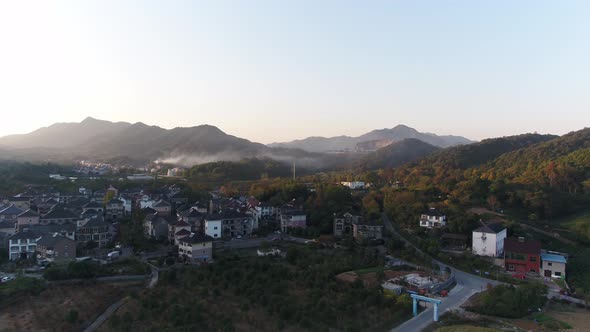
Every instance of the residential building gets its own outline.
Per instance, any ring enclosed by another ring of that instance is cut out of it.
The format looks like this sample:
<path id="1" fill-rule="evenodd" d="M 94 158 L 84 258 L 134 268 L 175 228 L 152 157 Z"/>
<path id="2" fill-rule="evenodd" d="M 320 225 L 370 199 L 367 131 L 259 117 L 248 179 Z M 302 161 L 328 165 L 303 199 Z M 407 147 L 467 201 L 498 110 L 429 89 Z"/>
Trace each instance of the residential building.
<path id="1" fill-rule="evenodd" d="M 32 197 L 24 196 L 16 196 L 9 199 L 9 203 L 15 206 L 24 211 L 30 209 Z"/>
<path id="2" fill-rule="evenodd" d="M 97 218 L 93 218 L 86 220 L 79 221 L 77 226 L 76 237 L 76 242 L 79 244 L 84 245 L 91 241 L 98 243 L 98 248 L 102 248 L 106 246 L 111 240 L 111 224 L 99 217 Z"/>
<path id="3" fill-rule="evenodd" d="M 492 223 L 494 224 L 484 225 L 476 229 L 472 233 L 472 252 L 474 255 L 494 257 L 501 257 L 504 251 L 504 241 L 508 235 L 506 229 L 501 223 Z"/>
<path id="4" fill-rule="evenodd" d="M 44 260 L 50 262 L 60 263 L 72 261 L 76 259 L 76 241 L 56 233 L 51 234 L 46 234 L 37 240 L 37 248 L 36 246 L 38 260 Z"/>
<path id="5" fill-rule="evenodd" d="M 541 245 L 540 241 L 534 240 L 526 240 L 521 237 L 517 238 L 506 238 L 504 244 L 504 261 L 506 270 L 511 272 L 524 273 L 540 273 L 541 255 Z"/>
<path id="6" fill-rule="evenodd" d="M 347 212 L 341 215 L 334 215 L 333 235 L 338 238 L 341 238 L 347 235 L 352 235 L 353 225 L 362 221 L 362 216 L 353 215 Z"/>
<path id="7" fill-rule="evenodd" d="M 255 221 L 253 217 L 233 210 L 223 210 L 222 212 L 209 215 L 205 217 L 205 233 L 214 238 L 220 237 L 231 238 L 242 236 L 250 235 L 255 228 Z M 216 232 L 218 230 L 222 231 L 220 233 Z M 215 229 L 215 227 L 220 227 L 219 229 Z"/>
<path id="8" fill-rule="evenodd" d="M 162 216 L 158 213 L 146 215 L 143 225 L 144 229 L 144 234 L 147 238 L 160 239 L 168 239 L 168 224 L 176 221 L 176 219 L 172 217 L 168 216 Z"/>
<path id="9" fill-rule="evenodd" d="M 40 225 L 55 224 L 60 224 L 71 223 L 75 224 L 79 220 L 79 216 L 72 212 L 58 205 L 51 210 L 40 218 Z"/>
<path id="10" fill-rule="evenodd" d="M 105 216 L 106 220 L 113 221 L 117 221 L 121 219 L 125 216 L 125 212 L 124 203 L 120 200 L 117 198 L 113 198 L 106 203 L 105 212 Z"/>
<path id="11" fill-rule="evenodd" d="M 205 221 L 205 234 L 215 239 L 220 239 L 222 236 L 222 220 L 220 219 L 215 220 L 206 218 Z"/>
<path id="12" fill-rule="evenodd" d="M 17 232 L 20 231 L 25 228 L 29 228 L 34 225 L 38 225 L 40 222 L 40 218 L 38 214 L 34 211 L 30 209 L 22 213 L 17 216 L 17 222 L 15 226 Z"/>
<path id="13" fill-rule="evenodd" d="M 367 222 L 360 222 L 353 225 L 353 236 L 356 241 L 368 240 L 373 239 L 382 239 L 383 229 L 383 225 L 380 221 L 374 220 Z"/>
<path id="14" fill-rule="evenodd" d="M 82 208 L 84 213 L 90 210 L 93 210 L 102 215 L 104 212 L 104 208 L 102 204 L 98 202 L 94 201 L 90 201 L 89 203 L 85 204 Z"/>
<path id="15" fill-rule="evenodd" d="M 436 228 L 442 228 L 446 226 L 447 221 L 447 217 L 441 212 L 435 208 L 431 208 L 422 214 L 421 214 L 419 222 L 420 227 L 431 228 L 429 229 Z"/>
<path id="16" fill-rule="evenodd" d="M 12 260 L 26 259 L 33 258 L 36 252 L 36 242 L 41 236 L 35 232 L 28 229 L 24 229 L 24 230 L 13 235 L 9 239 L 9 259 Z"/>
<path id="17" fill-rule="evenodd" d="M 306 215 L 304 211 L 296 208 L 292 209 L 286 209 L 282 207 L 280 213 L 280 219 L 279 217 L 281 231 L 286 232 L 292 228 L 306 228 L 307 226 L 306 219 Z"/>
<path id="18" fill-rule="evenodd" d="M 213 239 L 211 236 L 194 233 L 179 240 L 179 256 L 186 258 L 188 262 L 193 263 L 208 262 L 212 260 L 213 256 Z"/>
<path id="19" fill-rule="evenodd" d="M 353 190 L 362 189 L 366 188 L 365 187 L 365 182 L 357 181 L 354 181 L 350 182 L 341 182 L 341 185 L 345 186 Z"/>
<path id="20" fill-rule="evenodd" d="M 545 252 L 541 254 L 542 268 L 542 274 L 544 277 L 565 279 L 566 273 L 567 257 L 563 254 L 552 252 Z"/>
<path id="21" fill-rule="evenodd" d="M 168 240 L 172 242 L 176 245 L 178 245 L 179 236 L 186 237 L 186 236 L 191 234 L 191 225 L 185 221 L 183 220 L 177 220 L 168 224 Z M 179 232 L 183 230 L 185 231 L 183 232 Z"/>
<path id="22" fill-rule="evenodd" d="M 171 214 L 171 204 L 168 202 L 164 200 L 160 200 L 156 202 L 151 207 L 155 210 L 162 216 L 170 216 Z"/>
<path id="23" fill-rule="evenodd" d="M 10 204 L 3 207 L 0 211 L 0 221 L 5 220 L 16 220 L 18 215 L 19 215 L 25 211 L 25 210 L 19 208 L 15 205 L 14 204 Z"/>

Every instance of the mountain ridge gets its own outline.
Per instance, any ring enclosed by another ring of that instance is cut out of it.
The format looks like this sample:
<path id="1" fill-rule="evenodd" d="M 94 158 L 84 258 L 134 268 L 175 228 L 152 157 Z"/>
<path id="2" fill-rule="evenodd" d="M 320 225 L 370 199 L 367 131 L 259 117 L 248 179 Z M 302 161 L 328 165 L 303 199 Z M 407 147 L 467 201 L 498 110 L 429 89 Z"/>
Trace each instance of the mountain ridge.
<path id="1" fill-rule="evenodd" d="M 383 141 L 388 140 L 392 143 L 398 141 L 409 138 L 415 138 L 432 145 L 444 148 L 452 146 L 474 143 L 472 141 L 462 136 L 446 135 L 439 136 L 431 133 L 422 133 L 411 127 L 401 124 L 391 128 L 377 129 L 356 137 L 343 135 L 331 137 L 313 136 L 288 142 L 281 142 L 268 144 L 268 146 L 273 147 L 299 148 L 311 152 L 350 151 L 358 151 L 359 145 L 363 147 L 363 143 L 371 141 Z"/>

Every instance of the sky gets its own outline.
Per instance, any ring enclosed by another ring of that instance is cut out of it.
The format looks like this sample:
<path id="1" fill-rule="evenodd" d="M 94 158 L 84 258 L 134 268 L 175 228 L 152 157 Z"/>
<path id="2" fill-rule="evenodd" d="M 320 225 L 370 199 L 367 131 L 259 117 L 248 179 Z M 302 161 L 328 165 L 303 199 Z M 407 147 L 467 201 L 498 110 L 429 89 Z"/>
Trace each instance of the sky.
<path id="1" fill-rule="evenodd" d="M 372 130 L 404 124 L 425 132 L 462 135 L 475 140 L 531 132 L 562 134 L 590 126 L 590 1 L 419 1 L 347 1 L 341 0 L 249 1 L 148 1 L 107 0 L 99 1 L 0 1 L 0 136 L 27 132 L 57 122 L 78 122 L 89 116 L 110 121 L 142 122 L 167 128 L 212 124 L 228 133 L 262 143 L 276 142 L 315 136 L 359 135 Z"/>

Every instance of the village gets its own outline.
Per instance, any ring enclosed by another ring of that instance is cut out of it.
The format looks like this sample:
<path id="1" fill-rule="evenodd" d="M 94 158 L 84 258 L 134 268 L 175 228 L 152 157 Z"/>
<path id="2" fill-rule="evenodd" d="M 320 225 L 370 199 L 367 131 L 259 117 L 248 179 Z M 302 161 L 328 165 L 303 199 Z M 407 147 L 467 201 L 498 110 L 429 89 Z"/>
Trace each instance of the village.
<path id="1" fill-rule="evenodd" d="M 158 272 L 174 266 L 197 269 L 215 263 L 219 256 L 231 255 L 285 258 L 290 246 L 304 246 L 338 251 L 354 245 L 372 252 L 382 264 L 363 270 L 343 272 L 335 276 L 340 282 L 352 284 L 359 281 L 369 287 L 380 286 L 384 295 L 396 297 L 406 294 L 414 299 L 413 314 L 417 317 L 420 303 L 424 310 L 434 310 L 434 314 L 422 315 L 405 323 L 421 329 L 438 320 L 443 311 L 459 309 L 470 296 L 494 285 L 534 281 L 546 285 L 549 291 L 547 296 L 582 305 L 585 301 L 571 297 L 566 280 L 568 254 L 543 248 L 539 239 L 509 236 L 501 213 L 487 210 L 471 212 L 492 215 L 491 221 L 480 220 L 481 226 L 473 230 L 471 236 L 445 231 L 449 219 L 444 212 L 434 207 L 426 210 L 414 222 L 422 232 L 433 232 L 439 237 L 442 250 L 448 254 L 449 261 L 434 260 L 400 234 L 386 215 L 369 218 L 349 212 L 334 214 L 332 233 L 313 238 L 300 236 L 308 225 L 308 217 L 302 204 L 294 199 L 277 206 L 250 196 L 228 196 L 219 191 L 209 192 L 209 200 L 189 202 L 178 185 L 165 185 L 155 190 L 139 183 L 134 189 L 118 190 L 113 184 L 102 190 L 89 190 L 81 185 L 76 193 L 65 193 L 55 190 L 41 190 L 33 188 L 4 199 L 0 208 L 0 237 L 8 255 L 7 269 L 2 272 L 2 283 L 12 283 L 19 275 L 36 278 L 54 278 L 58 269 L 72 263 L 89 262 L 107 266 L 112 264 L 125 265 L 145 264 L 143 279 L 153 287 L 158 281 Z M 338 183 L 361 197 L 371 185 L 359 181 Z M 467 255 L 475 258 L 487 268 L 467 270 L 459 263 Z M 399 250 L 391 250 L 405 240 L 401 247 L 414 250 L 414 255 L 399 256 Z M 405 330 L 402 324 L 397 330 Z M 130 223 L 140 227 L 131 228 Z"/>

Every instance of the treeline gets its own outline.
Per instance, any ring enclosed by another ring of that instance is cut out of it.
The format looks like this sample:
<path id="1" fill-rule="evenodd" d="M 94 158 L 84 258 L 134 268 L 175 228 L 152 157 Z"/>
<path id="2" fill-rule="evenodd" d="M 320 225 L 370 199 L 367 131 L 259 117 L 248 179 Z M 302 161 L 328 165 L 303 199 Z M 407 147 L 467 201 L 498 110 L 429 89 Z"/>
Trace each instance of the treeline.
<path id="1" fill-rule="evenodd" d="M 194 166 L 188 171 L 189 181 L 221 182 L 247 180 L 254 180 L 279 177 L 290 177 L 293 171 L 289 165 L 270 159 L 259 159 L 253 158 L 251 159 L 244 159 L 240 161 L 221 161 L 208 163 Z"/>
<path id="2" fill-rule="evenodd" d="M 476 304 L 468 309 L 475 312 L 487 315 L 509 318 L 519 318 L 528 314 L 530 310 L 536 310 L 544 305 L 547 300 L 547 286 L 535 283 L 521 285 L 517 287 L 503 285 L 499 285 L 487 291 L 482 293 L 478 299 Z"/>
<path id="3" fill-rule="evenodd" d="M 418 162 L 409 164 L 388 172 L 377 173 L 386 177 L 385 181 L 399 181 L 409 190 L 431 193 L 439 193 L 440 200 L 462 205 L 485 205 L 493 209 L 503 206 L 518 207 L 528 210 L 531 219 L 548 218 L 570 213 L 585 207 L 590 200 L 590 128 L 559 137 L 531 134 L 487 140 L 475 144 L 442 150 Z"/>

